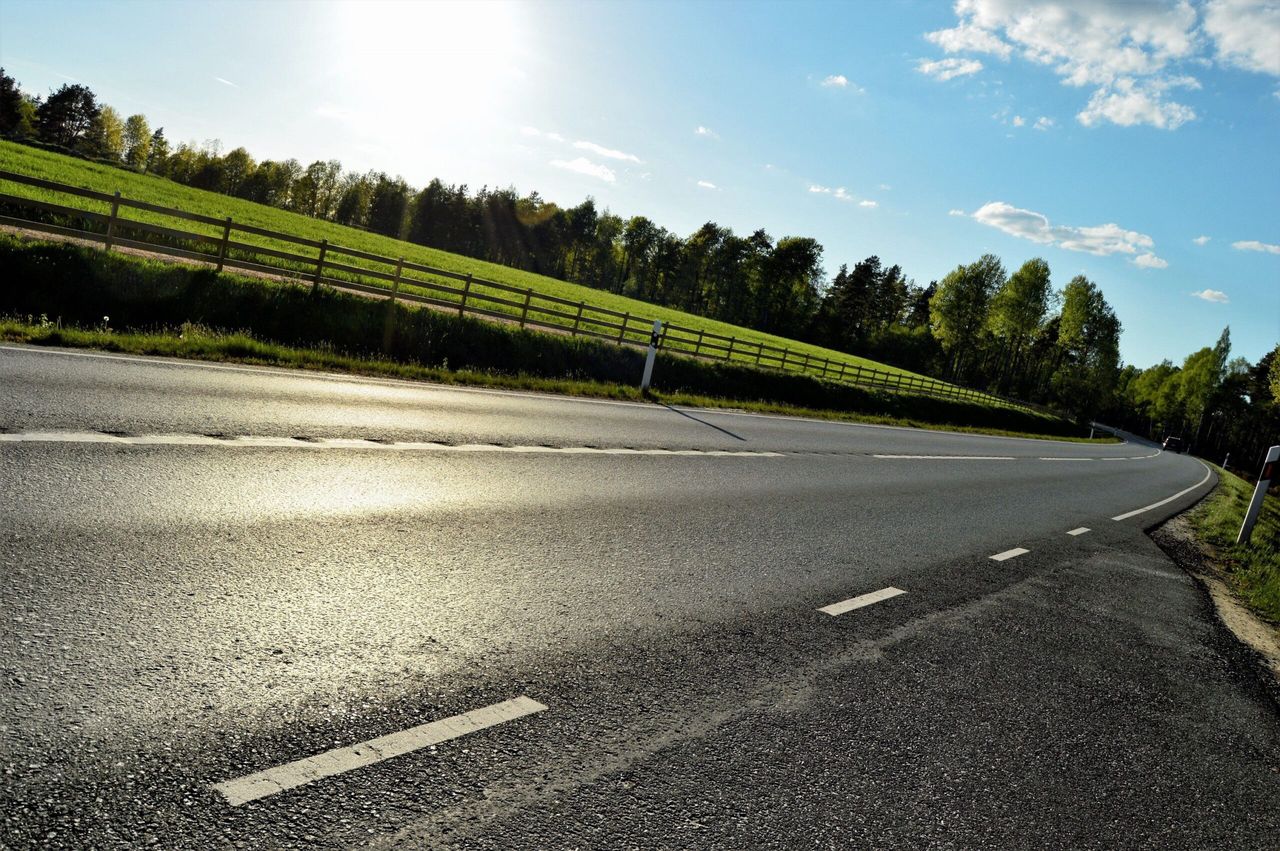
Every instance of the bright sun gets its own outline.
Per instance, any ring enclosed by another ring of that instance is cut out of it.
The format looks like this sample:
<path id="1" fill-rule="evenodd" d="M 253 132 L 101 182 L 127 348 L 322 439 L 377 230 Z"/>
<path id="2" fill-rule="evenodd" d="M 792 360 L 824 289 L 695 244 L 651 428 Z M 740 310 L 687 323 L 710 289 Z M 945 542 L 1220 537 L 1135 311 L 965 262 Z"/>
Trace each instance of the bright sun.
<path id="1" fill-rule="evenodd" d="M 526 12 L 514 2 L 410 2 L 406 0 L 372 0 L 368 2 L 339 3 L 331 7 L 332 60 L 329 81 L 340 107 L 361 116 L 391 117 L 401 131 L 437 130 L 451 122 L 485 121 L 508 105 L 525 78 L 531 54 Z"/>

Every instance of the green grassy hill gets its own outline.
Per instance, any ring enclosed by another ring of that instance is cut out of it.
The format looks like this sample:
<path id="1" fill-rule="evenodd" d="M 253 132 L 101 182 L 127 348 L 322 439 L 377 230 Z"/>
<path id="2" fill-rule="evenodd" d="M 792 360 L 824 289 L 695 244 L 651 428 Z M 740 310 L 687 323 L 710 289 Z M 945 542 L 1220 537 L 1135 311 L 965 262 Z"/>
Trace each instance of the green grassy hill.
<path id="1" fill-rule="evenodd" d="M 909 371 L 820 347 L 709 319 L 552 278 L 403 241 L 228 196 L 183 186 L 164 178 L 136 173 L 6 141 L 0 141 L 0 169 L 101 192 L 119 192 L 127 198 L 217 218 L 232 217 L 235 222 L 390 257 L 402 257 L 411 262 L 485 279 L 555 297 L 676 324 L 749 342 L 788 348 L 797 354 L 910 375 Z M 108 205 L 0 179 L 0 192 L 106 213 Z M 121 213 L 129 218 L 214 236 L 216 228 L 130 208 Z M 235 239 L 265 247 L 297 252 L 299 248 L 263 237 L 239 235 Z"/>

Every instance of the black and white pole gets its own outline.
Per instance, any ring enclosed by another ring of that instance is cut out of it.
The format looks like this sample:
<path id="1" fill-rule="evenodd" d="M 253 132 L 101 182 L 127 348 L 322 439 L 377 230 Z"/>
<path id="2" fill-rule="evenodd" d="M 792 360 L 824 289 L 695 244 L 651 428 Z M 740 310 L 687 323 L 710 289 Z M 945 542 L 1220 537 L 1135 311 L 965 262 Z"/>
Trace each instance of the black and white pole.
<path id="1" fill-rule="evenodd" d="M 662 335 L 662 320 L 655 320 L 647 352 L 640 388 L 642 392 L 647 392 L 650 387 L 657 349 Z"/>
<path id="2" fill-rule="evenodd" d="M 1236 542 L 1238 544 L 1247 544 L 1249 540 L 1260 511 L 1263 501 L 1275 472 L 1277 462 L 1280 458 L 1280 445 L 1270 447 L 1267 452 L 1262 470 Z"/>

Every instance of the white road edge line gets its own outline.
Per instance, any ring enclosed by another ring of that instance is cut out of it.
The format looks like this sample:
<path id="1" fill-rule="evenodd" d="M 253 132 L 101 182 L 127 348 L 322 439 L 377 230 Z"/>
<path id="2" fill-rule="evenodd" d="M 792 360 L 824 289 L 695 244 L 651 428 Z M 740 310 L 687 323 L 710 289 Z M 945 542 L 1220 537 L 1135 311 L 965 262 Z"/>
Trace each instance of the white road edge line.
<path id="1" fill-rule="evenodd" d="M 872 457 L 880 459 L 938 460 L 979 460 L 983 461 L 1016 460 L 1013 456 L 987 456 L 965 455 L 924 455 L 902 454 L 872 454 Z"/>
<path id="2" fill-rule="evenodd" d="M 883 601 L 907 593 L 903 590 L 891 586 L 883 589 L 865 594 L 826 606 L 817 610 L 831 616 L 838 616 L 847 612 Z"/>
<path id="3" fill-rule="evenodd" d="M 1031 552 L 1025 548 L 1018 547 L 990 556 L 989 559 L 997 561 L 1005 561 L 1022 555 Z"/>
<path id="4" fill-rule="evenodd" d="M 478 444 L 451 444 L 412 441 L 384 443 L 356 438 L 321 438 L 304 440 L 292 437 L 244 435 L 225 438 L 194 434 L 115 435 L 98 432 L 29 432 L 0 433 L 0 443 L 88 443 L 139 446 L 190 446 L 236 448 L 285 448 L 318 450 L 353 449 L 399 452 L 453 452 L 472 453 L 495 452 L 534 454 L 588 454 L 613 455 L 767 457 L 786 457 L 782 452 L 738 450 L 687 450 L 584 447 L 560 447 Z"/>
<path id="5" fill-rule="evenodd" d="M 1093 461 L 1099 459 L 1082 457 L 1041 457 L 1037 460 L 1046 461 Z"/>
<path id="6" fill-rule="evenodd" d="M 286 367 L 264 366 L 259 367 L 227 365 L 192 359 L 160 356 L 137 356 L 88 351 L 73 351 L 26 345 L 0 345 L 0 351 L 93 358 L 199 369 L 210 369 L 339 382 L 361 382 L 433 391 L 516 397 L 557 402 L 620 406 L 656 410 L 651 403 L 558 395 L 554 393 L 473 387 L 407 379 L 397 379 L 318 371 L 292 370 Z M 754 413 L 742 410 L 690 408 L 686 409 L 706 415 L 763 419 L 780 419 L 853 429 L 876 429 L 920 433 L 920 428 L 843 421 L 777 414 Z M 1052 439 L 979 434 L 938 429 L 935 433 L 984 440 L 1021 441 L 1060 444 L 1064 441 Z M 1130 443 L 1127 439 L 1122 439 L 1121 445 Z"/>
<path id="7" fill-rule="evenodd" d="M 1090 528 L 1086 527 L 1079 527 L 1068 531 L 1066 534 L 1072 536 L 1078 536 L 1090 532 Z"/>
<path id="8" fill-rule="evenodd" d="M 322 779 L 382 761 L 547 709 L 544 705 L 524 695 L 512 699 L 346 747 L 332 749 L 323 753 L 212 785 L 234 807 Z"/>
<path id="9" fill-rule="evenodd" d="M 1195 490 L 1205 483 L 1212 475 L 1212 470 L 1206 465 L 1200 462 L 1206 468 L 1205 476 L 1198 482 L 1194 485 L 1153 504 L 1118 515 L 1111 518 L 1114 521 L 1121 521 L 1145 512 L 1155 509 L 1175 500 Z"/>

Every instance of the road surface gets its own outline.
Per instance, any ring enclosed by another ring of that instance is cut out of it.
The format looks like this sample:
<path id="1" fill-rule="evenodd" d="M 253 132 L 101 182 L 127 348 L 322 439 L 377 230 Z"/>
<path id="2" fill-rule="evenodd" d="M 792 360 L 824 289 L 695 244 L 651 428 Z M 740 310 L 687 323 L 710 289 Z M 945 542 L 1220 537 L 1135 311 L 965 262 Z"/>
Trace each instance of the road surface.
<path id="1" fill-rule="evenodd" d="M 1280 846 L 1280 731 L 1276 709 L 1199 591 L 1142 532 L 1198 500 L 1215 482 L 1201 462 L 1136 442 L 1094 445 L 964 435 L 95 354 L 2 347 L 0 353 L 1 607 L 4 845 L 10 847 L 923 848 L 1163 847 L 1270 848 Z"/>

